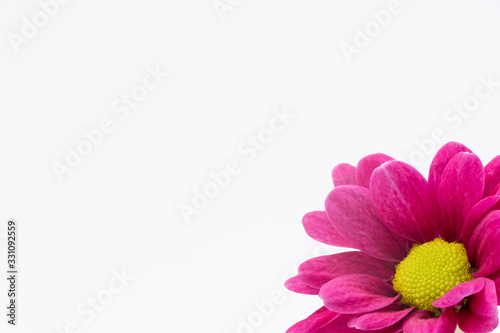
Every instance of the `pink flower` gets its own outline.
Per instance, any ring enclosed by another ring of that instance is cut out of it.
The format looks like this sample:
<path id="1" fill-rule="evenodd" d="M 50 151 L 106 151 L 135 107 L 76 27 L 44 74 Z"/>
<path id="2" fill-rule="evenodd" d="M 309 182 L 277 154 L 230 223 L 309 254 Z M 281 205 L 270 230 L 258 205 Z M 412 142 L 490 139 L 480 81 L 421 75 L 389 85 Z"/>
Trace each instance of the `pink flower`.
<path id="1" fill-rule="evenodd" d="M 346 164 L 337 165 L 332 172 L 334 188 L 326 198 L 324 211 L 314 211 L 304 215 L 303 224 L 307 234 L 314 239 L 326 244 L 360 250 L 312 258 L 300 264 L 298 275 L 286 281 L 286 288 L 299 293 L 317 295 L 323 300 L 324 306 L 305 319 L 292 326 L 286 333 L 371 332 L 387 333 L 392 332 L 455 332 L 457 325 L 466 333 L 491 332 L 499 323 L 497 307 L 500 297 L 500 194 L 500 155 L 484 167 L 478 157 L 462 144 L 451 142 L 442 147 L 433 159 L 427 181 L 414 167 L 382 154 L 372 154 L 361 159 L 356 167 Z"/>

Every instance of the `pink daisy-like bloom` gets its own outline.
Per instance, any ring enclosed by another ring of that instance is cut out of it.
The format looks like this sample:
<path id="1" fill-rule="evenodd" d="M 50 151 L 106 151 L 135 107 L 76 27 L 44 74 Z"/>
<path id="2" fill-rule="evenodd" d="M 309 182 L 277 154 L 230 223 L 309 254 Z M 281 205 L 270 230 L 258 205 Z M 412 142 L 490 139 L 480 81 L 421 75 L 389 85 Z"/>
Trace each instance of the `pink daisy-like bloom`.
<path id="1" fill-rule="evenodd" d="M 401 332 L 410 333 L 455 332 L 457 325 L 465 332 L 475 333 L 490 332 L 499 324 L 497 305 L 500 299 L 500 155 L 483 167 L 478 157 L 462 144 L 451 142 L 443 146 L 433 159 L 427 180 L 412 166 L 383 154 L 372 154 L 361 159 L 356 167 L 346 164 L 337 165 L 332 172 L 334 187 L 325 200 L 325 211 L 314 211 L 305 215 L 302 221 L 306 232 L 312 238 L 325 244 L 359 250 L 312 258 L 301 264 L 297 275 L 286 282 L 286 288 L 298 293 L 319 295 L 325 305 L 305 319 L 290 327 L 286 333 L 370 332 L 386 333 Z"/>

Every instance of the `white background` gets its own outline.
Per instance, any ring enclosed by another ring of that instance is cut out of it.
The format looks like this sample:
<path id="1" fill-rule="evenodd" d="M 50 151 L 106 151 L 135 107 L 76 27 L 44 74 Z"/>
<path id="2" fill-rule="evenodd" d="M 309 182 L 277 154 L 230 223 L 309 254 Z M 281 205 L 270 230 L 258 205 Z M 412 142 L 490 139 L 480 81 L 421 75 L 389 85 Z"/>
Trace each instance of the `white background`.
<path id="1" fill-rule="evenodd" d="M 388 1 L 220 1 L 231 9 L 220 14 L 212 1 L 74 1 L 59 5 L 59 11 L 15 50 L 12 34 L 22 36 L 23 26 L 42 10 L 37 0 L 1 1 L 0 6 L 0 219 L 4 233 L 7 219 L 15 218 L 19 225 L 19 268 L 18 327 L 6 325 L 5 309 L 1 311 L 0 331 L 57 333 L 74 322 L 80 332 L 156 332 L 271 333 L 282 332 L 321 305 L 319 298 L 286 292 L 282 279 L 292 276 L 300 262 L 313 256 L 342 249 L 325 249 L 305 235 L 300 220 L 307 211 L 322 209 L 325 197 L 332 187 L 329 171 L 339 162 L 355 163 L 366 154 L 381 152 L 410 161 L 426 175 L 432 156 L 442 143 L 431 139 L 435 130 L 470 147 L 485 163 L 500 152 L 500 85 L 464 117 L 447 110 L 473 96 L 482 76 L 500 83 L 500 6 L 493 1 L 400 1 L 397 13 L 348 59 L 341 50 L 341 45 L 355 46 L 356 35 L 375 21 L 372 13 L 388 9 Z M 222 170 L 234 159 L 239 165 L 239 173 L 188 222 L 180 212 L 181 205 L 192 205 L 196 189 L 202 190 L 211 181 L 210 173 Z M 97 128 L 102 119 L 111 119 L 114 127 L 82 161 L 59 179 L 53 169 L 54 162 L 64 164 L 67 153 L 85 139 L 83 132 Z M 149 67 L 170 73 L 126 118 L 112 111 L 114 103 L 142 83 Z M 91 297 L 111 295 L 106 291 L 115 271 L 123 270 L 133 277 L 92 319 L 77 313 Z M 251 158 L 238 149 L 249 147 L 248 137 L 267 134 L 275 110 L 286 110 L 295 117 Z M 279 302 L 259 315 L 256 303 L 269 305 L 271 294 L 280 295 Z M 0 304 L 7 304 L 5 278 L 0 284 Z M 254 326 L 237 329 L 243 319 L 247 324 L 250 316 Z M 5 239 L 1 239 L 0 259 L 5 257 Z"/>

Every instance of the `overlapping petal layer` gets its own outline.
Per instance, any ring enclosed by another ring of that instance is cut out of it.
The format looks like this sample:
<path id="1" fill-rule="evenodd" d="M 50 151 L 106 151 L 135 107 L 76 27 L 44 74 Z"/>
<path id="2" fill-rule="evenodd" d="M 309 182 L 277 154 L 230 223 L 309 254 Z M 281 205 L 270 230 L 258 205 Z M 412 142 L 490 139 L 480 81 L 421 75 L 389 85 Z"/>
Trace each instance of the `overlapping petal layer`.
<path id="1" fill-rule="evenodd" d="M 458 323 L 461 329 L 467 332 L 476 333 L 489 332 L 495 328 L 498 324 L 497 298 L 495 286 L 492 280 L 484 278 L 478 278 L 458 285 L 432 304 L 438 308 L 452 308 L 458 305 L 462 305 L 458 313 Z M 463 303 L 466 297 L 469 297 L 466 304 Z"/>
<path id="2" fill-rule="evenodd" d="M 330 222 L 325 211 L 314 211 L 306 214 L 303 218 L 302 222 L 306 232 L 310 237 L 318 241 L 329 245 L 343 247 L 351 247 L 349 243 L 337 232 Z"/>
<path id="3" fill-rule="evenodd" d="M 349 275 L 344 275 L 330 281 L 321 288 L 319 295 L 328 309 L 332 311 L 344 314 L 350 314 L 365 313 L 383 308 L 395 302 L 399 297 L 390 284 L 374 276 L 362 274 L 353 274 Z"/>
<path id="4" fill-rule="evenodd" d="M 495 189 L 500 183 L 500 156 L 496 156 L 495 158 L 486 165 L 484 169 L 485 173 L 485 181 L 484 196 L 493 195 L 496 193 Z"/>
<path id="5" fill-rule="evenodd" d="M 336 187 L 344 185 L 357 185 L 356 178 L 356 167 L 346 163 L 343 163 L 338 165 L 333 169 L 331 174 L 334 185 Z"/>
<path id="6" fill-rule="evenodd" d="M 392 304 L 387 307 L 373 312 L 364 314 L 358 317 L 354 317 L 347 323 L 349 327 L 351 327 L 363 330 L 378 330 L 393 326 L 414 310 L 401 304 Z"/>
<path id="7" fill-rule="evenodd" d="M 466 153 L 462 152 L 455 155 L 446 166 L 442 174 L 440 183 L 436 191 L 436 196 L 439 207 L 440 215 L 440 233 L 443 239 L 450 242 L 460 240 L 463 224 L 472 207 L 482 198 L 484 187 L 484 171 L 481 162 L 477 156 L 471 153 Z"/>
<path id="8" fill-rule="evenodd" d="M 297 293 L 313 295 L 318 295 L 319 293 L 319 288 L 312 287 L 303 281 L 303 280 L 301 276 L 296 276 L 289 279 L 285 282 L 285 287 L 288 289 Z"/>
<path id="9" fill-rule="evenodd" d="M 359 251 L 347 252 L 317 257 L 307 260 L 299 266 L 299 275 L 302 281 L 310 286 L 318 289 L 331 280 L 343 275 L 356 274 L 366 274 L 374 276 L 386 281 L 390 281 L 394 275 L 395 272 L 391 264 L 382 261 L 369 256 Z"/>
<path id="10" fill-rule="evenodd" d="M 322 307 L 307 318 L 297 323 L 288 329 L 285 333 L 316 333 L 320 329 L 335 319 L 340 315 L 325 308 L 326 307 Z"/>
<path id="11" fill-rule="evenodd" d="M 478 225 L 473 233 L 468 247 L 470 260 L 478 270 L 472 275 L 479 277 L 484 277 L 495 272 L 500 269 L 500 210 L 496 210 L 489 213 Z"/>
<path id="12" fill-rule="evenodd" d="M 404 333 L 454 333 L 457 325 L 457 316 L 456 311 L 452 308 L 448 308 L 437 318 L 434 312 L 427 310 L 420 310 L 413 313 L 404 321 L 403 327 Z"/>
<path id="13" fill-rule="evenodd" d="M 358 163 L 356 170 L 356 175 L 357 185 L 368 188 L 370 183 L 370 179 L 373 171 L 378 167 L 384 163 L 388 161 L 393 160 L 393 158 L 384 154 L 378 153 L 376 154 L 369 155 L 361 159 Z"/>
<path id="14" fill-rule="evenodd" d="M 392 326 L 378 330 L 363 330 L 349 327 L 348 325 L 349 321 L 358 315 L 341 314 L 334 320 L 320 329 L 317 330 L 316 333 L 364 333 L 362 332 L 371 333 L 399 333 L 403 330 L 401 321 Z"/>
<path id="15" fill-rule="evenodd" d="M 467 152 L 472 153 L 472 151 L 465 146 L 459 143 L 455 142 L 449 142 L 442 147 L 436 154 L 431 163 L 430 167 L 428 180 L 430 185 L 432 189 L 436 192 L 441 182 L 443 172 L 451 159 L 457 154 L 461 152 Z"/>
<path id="16" fill-rule="evenodd" d="M 485 198 L 479 202 L 472 208 L 467 217 L 464 223 L 462 235 L 462 240 L 465 247 L 468 248 L 470 239 L 474 231 L 485 216 L 489 213 L 496 210 L 500 210 L 500 196 L 494 196 Z"/>
<path id="17" fill-rule="evenodd" d="M 370 190 L 357 186 L 347 185 L 336 188 L 330 192 L 325 203 L 326 212 L 329 220 L 341 236 L 353 247 L 358 249 L 367 254 L 376 258 L 388 261 L 398 261 L 402 259 L 406 256 L 408 250 L 405 241 L 393 233 L 384 225 L 377 215 L 375 208 L 371 199 Z"/>
<path id="18" fill-rule="evenodd" d="M 373 173 L 370 184 L 371 193 L 374 204 L 379 217 L 388 228 L 395 233 L 403 237 L 416 243 L 424 243 L 432 240 L 437 236 L 439 223 L 439 213 L 437 202 L 430 186 L 423 176 L 415 169 L 406 163 L 397 161 L 391 161 L 376 169 Z"/>

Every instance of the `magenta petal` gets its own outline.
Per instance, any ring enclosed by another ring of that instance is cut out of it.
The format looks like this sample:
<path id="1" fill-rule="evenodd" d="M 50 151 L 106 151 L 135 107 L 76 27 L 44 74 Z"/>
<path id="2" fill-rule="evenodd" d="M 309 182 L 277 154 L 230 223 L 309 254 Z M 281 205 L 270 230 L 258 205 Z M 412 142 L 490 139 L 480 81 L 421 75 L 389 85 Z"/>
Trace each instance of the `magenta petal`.
<path id="1" fill-rule="evenodd" d="M 497 296 L 497 304 L 500 305 L 500 270 L 498 270 L 498 271 L 488 276 L 487 278 L 493 281 L 495 285 Z"/>
<path id="2" fill-rule="evenodd" d="M 339 234 L 334 228 L 327 217 L 326 212 L 322 211 L 314 211 L 308 213 L 303 217 L 302 222 L 305 230 L 307 234 L 312 238 L 320 242 L 330 245 L 342 247 L 350 247 L 349 243 L 343 238 Z"/>
<path id="3" fill-rule="evenodd" d="M 441 180 L 436 192 L 440 213 L 440 232 L 444 239 L 449 242 L 457 241 L 461 236 L 463 224 L 472 207 L 482 198 L 484 187 L 484 171 L 480 160 L 475 154 L 469 153 L 457 153 L 449 162 L 443 172 Z"/>
<path id="4" fill-rule="evenodd" d="M 462 240 L 465 247 L 469 252 L 469 242 L 472 235 L 474 231 L 478 225 L 485 216 L 492 211 L 496 210 L 500 210 L 500 196 L 493 196 L 491 197 L 487 197 L 480 201 L 472 208 L 467 217 L 463 225 Z"/>
<path id="5" fill-rule="evenodd" d="M 409 316 L 404 322 L 403 329 L 405 333 L 454 333 L 457 325 L 457 314 L 453 308 L 448 308 L 437 318 L 432 311 L 424 310 L 417 311 Z"/>
<path id="6" fill-rule="evenodd" d="M 495 196 L 500 195 L 500 184 L 499 184 L 493 188 L 486 196 Z"/>
<path id="7" fill-rule="evenodd" d="M 326 210 L 328 218 L 334 227 L 343 238 L 354 247 L 362 251 L 371 256 L 388 261 L 400 261 L 407 255 L 407 247 L 403 239 L 391 232 L 380 220 L 377 215 L 373 203 L 371 199 L 370 190 L 357 186 L 347 185 L 333 189 L 328 196 L 325 203 Z"/>
<path id="8" fill-rule="evenodd" d="M 285 287 L 291 291 L 298 293 L 312 295 L 318 295 L 319 293 L 319 289 L 317 288 L 312 287 L 307 284 L 303 282 L 302 278 L 300 276 L 296 276 L 289 279 L 285 282 Z"/>
<path id="9" fill-rule="evenodd" d="M 334 167 L 331 174 L 334 185 L 336 187 L 344 185 L 357 185 L 356 178 L 356 167 L 346 163 L 342 163 Z"/>
<path id="10" fill-rule="evenodd" d="M 483 278 L 477 278 L 484 280 L 484 288 L 479 292 L 471 296 L 468 303 L 459 310 L 458 315 L 458 325 L 463 331 L 473 333 L 485 333 L 490 332 L 496 328 L 499 322 L 497 304 L 497 295 L 495 285 L 491 280 Z"/>
<path id="11" fill-rule="evenodd" d="M 455 155 L 461 152 L 466 152 L 473 153 L 467 147 L 457 142 L 448 142 L 439 149 L 431 163 L 428 180 L 430 185 L 432 189 L 436 192 L 439 185 L 441 181 L 442 174 L 448 163 Z"/>
<path id="12" fill-rule="evenodd" d="M 472 275 L 476 277 L 483 277 L 493 273 L 500 269 L 500 210 L 491 211 L 484 219 L 483 218 L 473 233 L 469 245 L 468 251 L 469 260 L 478 270 Z"/>
<path id="13" fill-rule="evenodd" d="M 307 260 L 299 266 L 299 275 L 303 282 L 318 289 L 331 280 L 343 275 L 354 274 L 365 274 L 374 276 L 387 281 L 391 280 L 395 273 L 393 264 L 387 263 L 369 256 L 361 252 L 355 251 L 317 257 Z"/>
<path id="14" fill-rule="evenodd" d="M 379 167 L 373 172 L 370 184 L 372 198 L 379 217 L 388 228 L 395 233 L 405 238 L 413 241 L 417 243 L 424 243 L 432 240 L 437 236 L 439 223 L 439 212 L 435 196 L 426 179 L 415 169 L 411 166 L 403 162 L 397 161 L 390 161 Z"/>
<path id="15" fill-rule="evenodd" d="M 356 176 L 357 184 L 364 187 L 368 188 L 370 183 L 370 179 L 373 171 L 375 169 L 384 163 L 388 161 L 393 160 L 393 158 L 384 154 L 379 153 L 375 154 L 369 155 L 361 159 L 358 163 L 356 170 Z"/>
<path id="16" fill-rule="evenodd" d="M 460 305 L 463 300 L 467 297 L 471 295 L 475 294 L 481 291 L 484 287 L 484 278 L 477 278 L 467 282 L 459 284 L 450 290 L 440 298 L 434 301 L 432 305 L 437 308 L 444 308 L 451 307 L 456 305 Z"/>
<path id="17" fill-rule="evenodd" d="M 496 186 L 500 184 L 500 156 L 497 156 L 492 160 L 484 167 L 485 175 L 485 181 L 484 196 L 490 195 L 490 193 L 494 190 Z"/>
<path id="18" fill-rule="evenodd" d="M 365 313 L 383 308 L 395 302 L 400 297 L 390 284 L 376 277 L 362 274 L 353 274 L 341 276 L 326 283 L 320 290 L 319 296 L 323 300 L 326 307 L 332 311 L 345 314 Z"/>
<path id="19" fill-rule="evenodd" d="M 316 311 L 307 318 L 297 323 L 288 329 L 285 333 L 316 333 L 318 329 L 319 329 L 326 325 L 339 316 L 340 315 L 329 310 L 324 307 L 322 307 Z"/>
<path id="20" fill-rule="evenodd" d="M 409 314 L 414 308 L 404 308 L 404 306 L 389 306 L 389 307 L 366 314 L 353 318 L 348 322 L 348 326 L 351 327 L 364 330 L 377 330 L 389 327 L 395 324 L 401 320 Z"/>
<path id="21" fill-rule="evenodd" d="M 351 328 L 347 326 L 348 322 L 353 318 L 358 315 L 342 314 L 340 316 L 329 323 L 320 329 L 315 332 L 318 333 L 360 333 L 364 332 L 377 333 L 397 333 L 402 332 L 402 322 L 399 322 L 392 326 L 378 330 L 360 330 L 355 328 Z"/>

